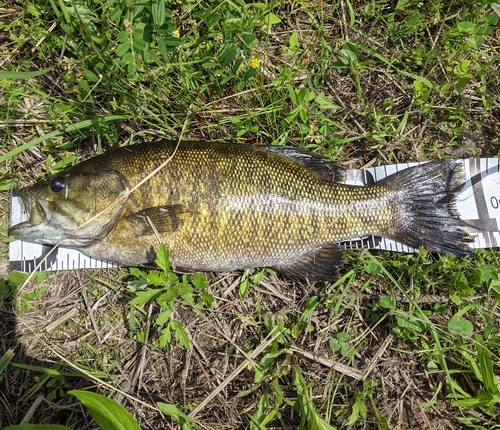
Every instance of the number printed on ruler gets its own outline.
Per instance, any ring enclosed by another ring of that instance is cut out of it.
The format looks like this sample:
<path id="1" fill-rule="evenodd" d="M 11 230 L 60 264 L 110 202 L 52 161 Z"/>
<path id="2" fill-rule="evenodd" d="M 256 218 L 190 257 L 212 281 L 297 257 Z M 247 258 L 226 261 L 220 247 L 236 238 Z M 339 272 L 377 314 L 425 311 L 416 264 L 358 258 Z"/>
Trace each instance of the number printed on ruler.
<path id="1" fill-rule="evenodd" d="M 464 160 L 464 167 L 467 179 L 466 183 L 464 187 L 457 197 L 457 207 L 461 217 L 466 224 L 465 229 L 471 234 L 476 235 L 476 240 L 473 247 L 480 248 L 496 247 L 500 246 L 500 159 L 496 158 L 483 158 L 481 159 L 468 159 Z"/>

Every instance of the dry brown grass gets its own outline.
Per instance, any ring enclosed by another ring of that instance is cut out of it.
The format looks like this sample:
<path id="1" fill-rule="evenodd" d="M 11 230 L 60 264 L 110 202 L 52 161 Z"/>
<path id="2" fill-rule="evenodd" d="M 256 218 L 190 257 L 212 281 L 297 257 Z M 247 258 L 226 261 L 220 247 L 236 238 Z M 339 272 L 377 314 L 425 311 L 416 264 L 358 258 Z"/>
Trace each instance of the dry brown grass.
<path id="1" fill-rule="evenodd" d="M 49 288 L 35 310 L 30 311 L 17 318 L 4 306 L 2 323 L 10 326 L 3 341 L 5 347 L 16 345 L 15 362 L 46 367 L 59 363 L 67 371 L 87 374 L 88 379 L 70 377 L 23 398 L 33 385 L 33 378 L 37 373 L 14 368 L 9 375 L 2 399 L 6 413 L 5 422 L 21 422 L 38 395 L 58 386 L 64 390 L 78 388 L 92 389 L 93 384 L 105 393 L 113 386 L 112 397 L 131 410 L 143 429 L 171 428 L 154 407 L 156 401 L 197 405 L 195 417 L 201 428 L 245 428 L 248 424 L 245 414 L 253 412 L 261 391 L 270 383 L 254 384 L 252 368 L 261 358 L 255 351 L 269 344 L 269 336 L 260 332 L 257 323 L 266 314 L 283 316 L 286 325 L 301 310 L 304 299 L 314 292 L 308 287 L 275 277 L 269 277 L 243 300 L 238 298 L 235 287 L 240 275 L 222 275 L 212 277 L 210 290 L 216 299 L 213 308 L 194 312 L 193 308 L 178 309 L 176 317 L 183 323 L 190 336 L 193 347 L 189 352 L 175 345 L 163 351 L 130 339 L 129 310 L 127 296 L 122 289 L 114 291 L 105 287 L 95 296 L 101 279 L 118 286 L 116 271 L 101 271 L 97 273 L 86 271 L 56 273 L 48 279 Z M 309 321 L 316 329 L 308 334 L 303 334 L 286 345 L 291 350 L 306 379 L 313 383 L 313 399 L 319 404 L 327 402 L 333 391 L 362 392 L 362 380 L 369 378 L 378 382 L 376 403 L 380 414 L 387 417 L 392 429 L 439 429 L 456 428 L 456 421 L 447 411 L 451 401 L 443 399 L 430 408 L 420 406 L 431 399 L 438 375 L 431 375 L 422 369 L 418 353 L 407 355 L 408 343 L 394 338 L 382 319 L 378 325 L 363 320 L 360 310 L 363 299 L 362 295 L 353 300 L 349 297 L 338 314 L 334 314 L 326 307 L 313 314 Z M 38 422 L 66 422 L 78 429 L 94 428 L 93 424 L 80 421 L 69 406 L 74 400 L 66 397 L 54 403 L 44 400 L 38 405 L 35 415 Z M 357 353 L 351 362 L 333 356 L 328 344 L 330 326 L 351 333 Z M 276 425 L 293 429 L 300 422 L 297 413 L 285 406 Z M 280 379 L 283 388 L 290 384 L 291 356 L 286 356 L 275 365 L 283 375 Z M 148 335 L 152 341 L 158 335 L 152 328 Z M 105 373 L 95 379 L 89 370 Z M 347 412 L 346 404 L 330 405 L 333 409 L 341 407 Z M 143 316 L 145 326 L 151 324 L 151 317 Z M 285 395 L 294 398 L 294 392 L 290 389 Z M 256 303 L 260 303 L 257 316 Z M 254 326 L 246 321 L 256 321 Z"/>

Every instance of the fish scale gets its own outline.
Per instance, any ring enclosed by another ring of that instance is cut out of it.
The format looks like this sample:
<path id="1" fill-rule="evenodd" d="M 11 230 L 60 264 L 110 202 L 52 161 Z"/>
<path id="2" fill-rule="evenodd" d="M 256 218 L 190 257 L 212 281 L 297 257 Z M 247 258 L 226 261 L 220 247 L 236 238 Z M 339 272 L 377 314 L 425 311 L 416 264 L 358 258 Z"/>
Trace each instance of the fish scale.
<path id="1" fill-rule="evenodd" d="M 311 153 L 290 148 L 265 147 L 209 142 L 182 142 L 158 141 L 113 150 L 74 166 L 61 173 L 56 180 L 65 184 L 66 192 L 53 192 L 53 177 L 19 192 L 24 200 L 42 202 L 33 206 L 54 213 L 37 229 L 46 233 L 34 233 L 36 226 L 29 226 L 30 233 L 49 243 L 55 239 L 50 237 L 56 229 L 48 219 L 58 220 L 59 240 L 67 234 L 71 246 L 77 247 L 92 256 L 127 265 L 148 265 L 155 261 L 154 249 L 162 242 L 169 248 L 172 262 L 179 270 L 231 271 L 237 269 L 270 266 L 293 275 L 314 280 L 330 278 L 343 259 L 339 241 L 366 235 L 377 235 L 399 240 L 412 246 L 425 246 L 433 250 L 465 255 L 470 238 L 461 230 L 454 207 L 453 192 L 463 185 L 463 171 L 452 159 L 407 169 L 371 186 L 363 187 L 344 185 L 336 181 L 342 173 L 327 159 Z M 64 229 L 64 219 L 74 212 L 74 219 L 66 219 L 71 226 L 107 207 L 112 208 L 93 222 L 73 232 Z M 155 169 L 170 159 L 166 166 L 119 203 L 115 200 L 134 187 Z M 109 190 L 93 189 L 94 182 L 102 188 L 110 184 Z M 19 237 L 23 235 L 23 228 L 12 229 Z M 33 220 L 44 219 L 44 214 L 37 213 Z"/>

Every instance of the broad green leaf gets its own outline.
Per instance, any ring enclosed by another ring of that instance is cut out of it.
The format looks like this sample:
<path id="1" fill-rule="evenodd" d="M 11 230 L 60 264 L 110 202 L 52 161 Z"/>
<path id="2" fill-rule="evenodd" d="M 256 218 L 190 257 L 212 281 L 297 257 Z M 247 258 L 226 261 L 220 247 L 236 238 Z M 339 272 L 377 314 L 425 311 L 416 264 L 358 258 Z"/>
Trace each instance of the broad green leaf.
<path id="1" fill-rule="evenodd" d="M 435 361 L 431 360 L 427 363 L 426 367 L 427 371 L 431 372 L 433 371 L 437 371 L 439 370 L 439 366 L 438 365 Z"/>
<path id="2" fill-rule="evenodd" d="M 154 270 L 147 274 L 147 280 L 149 284 L 155 286 L 159 286 L 163 284 L 164 282 L 164 276 L 160 275 L 159 271 Z"/>
<path id="3" fill-rule="evenodd" d="M 408 4 L 410 0 L 398 0 L 398 1 L 395 8 L 396 11 L 401 9 L 407 4 Z"/>
<path id="4" fill-rule="evenodd" d="M 154 0 L 151 5 L 151 10 L 153 21 L 156 26 L 162 26 L 165 21 L 166 16 L 165 9 L 165 1 L 163 0 Z"/>
<path id="5" fill-rule="evenodd" d="M 421 329 L 418 322 L 413 319 L 409 319 L 410 316 L 406 315 L 400 316 L 401 315 L 396 315 L 396 321 L 398 326 L 402 328 L 408 328 L 413 331 L 421 331 Z"/>
<path id="6" fill-rule="evenodd" d="M 295 90 L 292 86 L 288 85 L 287 88 L 291 99 L 294 104 L 298 104 L 298 101 L 297 94 Z"/>
<path id="7" fill-rule="evenodd" d="M 174 36 L 169 36 L 171 35 L 167 36 L 163 39 L 164 46 L 165 45 L 167 48 L 172 49 L 173 49 L 181 45 L 182 44 L 182 40 L 181 39 Z"/>
<path id="8" fill-rule="evenodd" d="M 246 10 L 252 8 L 254 8 L 263 11 L 269 8 L 269 5 L 264 3 L 247 3 L 244 8 Z"/>
<path id="9" fill-rule="evenodd" d="M 68 392 L 70 394 L 76 396 L 87 409 L 89 413 L 100 427 L 103 430 L 141 430 L 141 429 L 136 421 L 124 407 L 118 403 L 106 397 L 96 393 L 79 390 L 73 390 Z"/>
<path id="10" fill-rule="evenodd" d="M 99 82 L 99 77 L 93 72 L 89 70 L 85 70 L 84 72 L 84 76 L 91 82 L 95 83 Z"/>
<path id="11" fill-rule="evenodd" d="M 165 245 L 162 242 L 156 251 L 157 260 L 156 258 L 155 262 L 164 272 L 168 272 L 170 270 L 171 264 L 169 260 L 169 252 Z"/>
<path id="12" fill-rule="evenodd" d="M 187 350 L 189 350 L 191 345 L 189 337 L 181 322 L 180 322 L 176 320 L 171 320 L 171 325 L 174 330 L 175 337 L 178 343 Z"/>
<path id="13" fill-rule="evenodd" d="M 471 322 L 466 319 L 458 319 L 458 315 L 454 315 L 449 321 L 448 323 L 448 327 L 452 330 L 465 337 L 471 337 L 473 333 L 473 326 Z"/>
<path id="14" fill-rule="evenodd" d="M 156 405 L 161 412 L 166 415 L 171 417 L 181 426 L 182 430 L 190 430 L 196 428 L 195 424 L 188 416 L 178 409 L 175 405 L 171 404 L 161 403 L 163 402 L 157 402 Z"/>
<path id="15" fill-rule="evenodd" d="M 206 291 L 205 290 L 202 294 L 202 301 L 209 307 L 211 306 L 214 300 L 214 296 Z"/>
<path id="16" fill-rule="evenodd" d="M 340 55 L 341 54 L 345 57 L 354 62 L 357 62 L 359 59 L 357 52 L 348 48 L 345 48 L 339 51 Z"/>
<path id="17" fill-rule="evenodd" d="M 330 338 L 329 341 L 329 346 L 332 350 L 332 351 L 336 352 L 340 351 L 341 347 L 342 346 L 340 341 L 338 339 L 334 338 Z"/>
<path id="18" fill-rule="evenodd" d="M 135 298 L 130 302 L 132 306 L 139 306 L 149 302 L 150 301 L 156 296 L 160 294 L 160 290 L 150 289 L 149 290 L 143 291 L 139 291 L 135 293 L 137 297 Z"/>
<path id="19" fill-rule="evenodd" d="M 29 274 L 16 271 L 12 271 L 8 273 L 8 278 L 11 283 L 19 285 L 23 283 L 27 278 Z"/>
<path id="20" fill-rule="evenodd" d="M 250 279 L 253 284 L 258 284 L 262 281 L 264 277 L 265 269 L 261 270 L 254 275 L 250 276 Z"/>
<path id="21" fill-rule="evenodd" d="M 340 332 L 336 334 L 336 338 L 341 342 L 346 342 L 350 339 L 350 335 L 348 333 L 344 332 Z"/>
<path id="22" fill-rule="evenodd" d="M 306 89 L 304 88 L 302 88 L 298 91 L 297 96 L 297 100 L 298 104 L 302 104 L 304 101 L 304 100 L 306 93 Z"/>
<path id="23" fill-rule="evenodd" d="M 466 43 L 469 47 L 479 50 L 482 46 L 484 42 L 484 38 L 480 35 L 473 35 L 471 39 L 467 40 Z"/>
<path id="24" fill-rule="evenodd" d="M 204 289 L 208 286 L 208 282 L 205 275 L 202 273 L 198 273 L 194 275 L 192 279 L 192 284 L 198 289 Z"/>
<path id="25" fill-rule="evenodd" d="M 486 24 L 489 24 L 495 26 L 498 24 L 500 17 L 498 14 L 494 13 L 490 14 L 489 14 L 483 17 Z"/>
<path id="26" fill-rule="evenodd" d="M 33 17 L 37 18 L 41 15 L 40 11 L 37 6 L 32 3 L 31 3 L 29 4 L 28 4 L 26 9 L 28 13 L 29 13 L 34 16 Z"/>
<path id="27" fill-rule="evenodd" d="M 389 296 L 384 296 L 379 299 L 379 304 L 382 308 L 389 309 L 395 309 L 395 303 L 393 299 Z"/>
<path id="28" fill-rule="evenodd" d="M 221 65 L 224 67 L 228 66 L 234 58 L 238 54 L 238 50 L 236 46 L 232 44 L 222 53 L 222 54 L 219 59 Z"/>
<path id="29" fill-rule="evenodd" d="M 270 13 L 264 17 L 264 22 L 268 25 L 272 25 L 280 23 L 281 21 L 280 17 L 272 13 Z"/>
<path id="30" fill-rule="evenodd" d="M 86 93 L 90 93 L 91 91 L 87 81 L 83 79 L 81 79 L 77 81 L 79 85 Z"/>
<path id="31" fill-rule="evenodd" d="M 364 418 L 364 416 L 365 418 L 367 413 L 366 406 L 361 396 L 356 396 L 356 397 L 355 401 L 352 407 L 352 411 L 351 414 L 348 419 L 347 424 L 348 426 L 352 425 L 357 421 L 360 416 Z"/>
<path id="32" fill-rule="evenodd" d="M 238 294 L 241 299 L 245 298 L 249 290 L 250 286 L 250 282 L 248 277 L 246 276 L 242 281 L 240 284 L 238 292 Z"/>
<path id="33" fill-rule="evenodd" d="M 129 270 L 130 274 L 136 278 L 145 279 L 147 278 L 147 273 L 143 270 L 136 268 L 131 267 Z"/>
<path id="34" fill-rule="evenodd" d="M 131 41 L 127 40 L 126 41 L 118 45 L 118 46 L 115 52 L 118 57 L 123 57 L 130 49 L 130 42 Z"/>
<path id="35" fill-rule="evenodd" d="M 378 274 L 381 270 L 382 266 L 381 265 L 376 259 L 373 258 L 364 264 L 364 269 L 367 273 L 372 274 Z"/>
<path id="36" fill-rule="evenodd" d="M 356 351 L 356 350 L 353 346 L 346 343 L 345 343 L 341 345 L 341 347 L 340 351 L 342 356 L 345 357 L 351 358 L 355 355 Z"/>
<path id="37" fill-rule="evenodd" d="M 293 32 L 290 38 L 289 39 L 289 44 L 290 48 L 294 48 L 299 45 L 298 36 L 297 32 Z"/>
<path id="38" fill-rule="evenodd" d="M 127 53 L 124 57 L 124 59 L 127 63 L 128 61 L 127 68 L 127 73 L 131 76 L 133 76 L 137 71 L 137 66 L 135 62 L 134 63 L 132 55 L 131 53 Z"/>
<path id="39" fill-rule="evenodd" d="M 319 96 L 316 96 L 315 100 L 318 105 L 319 109 L 326 109 L 336 111 L 341 107 L 333 104 L 330 99 L 322 95 L 317 95 Z"/>
<path id="40" fill-rule="evenodd" d="M 469 79 L 468 77 L 462 77 L 460 78 L 459 78 L 455 86 L 455 91 L 456 89 L 457 93 L 461 93 L 465 85 L 468 83 Z"/>
<path id="41" fill-rule="evenodd" d="M 142 23 L 138 24 L 134 30 L 133 34 L 134 48 L 139 51 L 142 51 L 147 48 L 151 38 L 151 26 L 146 24 Z"/>
<path id="42" fill-rule="evenodd" d="M 466 34 L 470 34 L 470 35 L 474 34 L 475 30 L 475 26 L 474 23 L 470 22 L 461 22 L 457 24 L 457 27 L 460 33 Z"/>
<path id="43" fill-rule="evenodd" d="M 137 292 L 138 290 L 142 290 L 149 285 L 149 282 L 145 279 L 140 278 L 142 279 L 135 279 L 129 282 L 128 281 L 128 285 L 129 291 L 133 292 Z"/>
<path id="44" fill-rule="evenodd" d="M 162 328 L 161 333 L 159 337 L 159 342 L 160 348 L 164 348 L 165 346 L 171 342 L 171 330 L 169 325 L 168 325 L 163 329 Z"/>
<path id="45" fill-rule="evenodd" d="M 129 40 L 130 35 L 129 34 L 127 31 L 122 31 L 120 32 L 119 32 L 116 38 L 117 42 L 123 43 Z"/>
<path id="46" fill-rule="evenodd" d="M 181 296 L 188 300 L 190 300 L 190 296 L 191 298 L 193 294 L 193 289 L 191 285 L 186 282 L 183 282 L 179 283 L 173 287 L 175 289 L 178 296 Z"/>
<path id="47" fill-rule="evenodd" d="M 157 38 L 158 48 L 159 50 L 161 55 L 164 62 L 167 62 L 169 57 L 168 56 L 167 47 L 164 39 L 160 37 Z"/>
<path id="48" fill-rule="evenodd" d="M 157 317 L 155 323 L 156 325 L 161 326 L 165 324 L 169 319 L 170 315 L 172 314 L 172 310 L 171 309 L 167 309 L 167 310 L 160 312 Z"/>

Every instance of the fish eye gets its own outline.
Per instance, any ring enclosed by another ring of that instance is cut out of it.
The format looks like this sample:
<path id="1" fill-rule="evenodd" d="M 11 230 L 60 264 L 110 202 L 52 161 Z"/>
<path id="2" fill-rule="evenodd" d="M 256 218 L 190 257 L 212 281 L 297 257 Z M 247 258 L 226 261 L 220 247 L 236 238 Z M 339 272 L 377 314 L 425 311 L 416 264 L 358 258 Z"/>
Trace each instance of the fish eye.
<path id="1" fill-rule="evenodd" d="M 50 187 L 53 192 L 58 193 L 62 191 L 66 186 L 65 178 L 61 177 L 57 177 L 51 182 Z"/>

